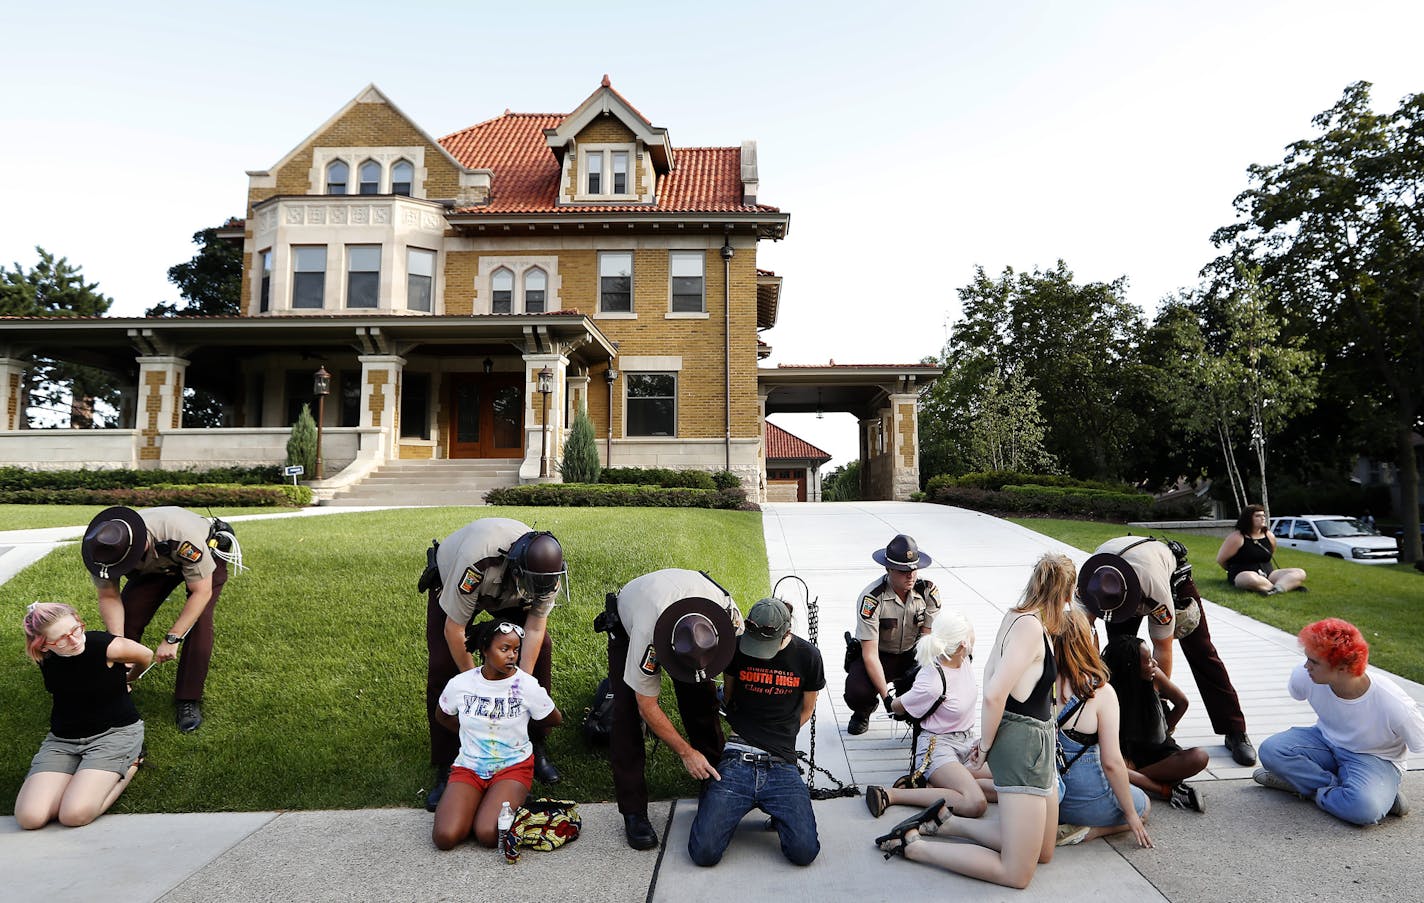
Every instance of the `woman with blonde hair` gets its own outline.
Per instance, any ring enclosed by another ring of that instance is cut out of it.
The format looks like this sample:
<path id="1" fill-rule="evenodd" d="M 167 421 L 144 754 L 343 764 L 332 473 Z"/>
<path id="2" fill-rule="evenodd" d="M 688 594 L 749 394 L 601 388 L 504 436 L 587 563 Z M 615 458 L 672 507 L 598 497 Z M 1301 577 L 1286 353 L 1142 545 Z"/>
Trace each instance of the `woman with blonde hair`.
<path id="1" fill-rule="evenodd" d="M 918 640 L 914 654 L 920 667 L 911 689 L 892 702 L 892 712 L 915 719 L 919 725 L 913 759 L 922 765 L 915 770 L 927 778 L 927 788 L 888 788 L 876 785 L 866 787 L 866 802 L 871 814 L 878 818 L 889 805 L 927 806 L 942 798 L 954 814 L 972 818 L 984 815 L 988 802 L 975 777 L 987 777 L 987 771 L 976 776 L 966 766 L 974 747 L 974 724 L 979 693 L 972 666 L 974 631 L 967 617 L 956 609 L 942 609 L 928 633 Z"/>
<path id="2" fill-rule="evenodd" d="M 938 802 L 876 840 L 888 857 L 894 854 L 1009 887 L 1024 888 L 1031 882 L 1038 864 L 1051 861 L 1055 847 L 1058 809 L 1052 697 L 1057 678 L 1051 639 L 1062 634 L 1075 587 L 1076 569 L 1066 555 L 1049 553 L 1035 564 L 1022 601 L 1004 616 L 986 664 L 980 738 L 969 761 L 972 769 L 988 761 L 1000 816 L 996 819 L 956 819 Z M 974 843 L 935 844 L 922 842 L 922 835 L 939 833 L 965 838 Z"/>
<path id="3" fill-rule="evenodd" d="M 1054 643 L 1058 672 L 1058 695 L 1063 701 L 1058 721 L 1058 739 L 1065 757 L 1060 767 L 1065 793 L 1059 804 L 1059 843 L 1074 843 L 1131 830 L 1140 848 L 1153 846 L 1143 821 L 1151 807 L 1144 792 L 1132 785 L 1119 743 L 1119 705 L 1106 667 L 1100 658 L 1089 618 L 1083 610 L 1075 606 L 1069 611 L 1064 630 Z"/>

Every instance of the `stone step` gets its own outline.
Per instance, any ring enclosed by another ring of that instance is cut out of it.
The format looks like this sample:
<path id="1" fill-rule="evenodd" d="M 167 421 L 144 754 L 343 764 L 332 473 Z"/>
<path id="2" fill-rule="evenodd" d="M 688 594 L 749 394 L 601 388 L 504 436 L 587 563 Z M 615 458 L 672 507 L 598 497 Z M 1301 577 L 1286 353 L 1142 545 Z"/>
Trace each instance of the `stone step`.
<path id="1" fill-rule="evenodd" d="M 409 493 L 399 498 L 383 499 L 375 499 L 368 497 L 340 497 L 320 503 L 324 507 L 366 506 L 373 505 L 446 507 L 451 506 L 481 506 L 485 504 L 481 493 L 443 493 Z"/>
<path id="2" fill-rule="evenodd" d="M 491 489 L 519 484 L 518 472 L 522 459 L 444 459 L 440 460 L 407 460 L 391 462 L 378 468 L 360 482 L 336 494 L 334 498 L 323 503 L 329 506 L 390 505 L 483 505 L 483 494 Z"/>

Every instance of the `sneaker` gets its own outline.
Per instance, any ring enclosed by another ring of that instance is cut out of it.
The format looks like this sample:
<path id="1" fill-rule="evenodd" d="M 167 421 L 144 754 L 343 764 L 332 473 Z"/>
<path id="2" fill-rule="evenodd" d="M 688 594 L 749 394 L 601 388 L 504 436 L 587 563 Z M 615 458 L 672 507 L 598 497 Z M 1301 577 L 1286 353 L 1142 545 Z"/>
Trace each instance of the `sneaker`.
<path id="1" fill-rule="evenodd" d="M 1392 805 L 1388 811 L 1388 815 L 1399 817 L 1404 817 L 1410 810 L 1410 806 L 1407 798 L 1401 789 L 1397 794 L 1395 799 Z"/>
<path id="2" fill-rule="evenodd" d="M 1085 840 L 1090 831 L 1090 827 L 1070 824 L 1059 824 L 1057 828 L 1056 846 L 1066 846 L 1079 844 Z"/>
<path id="3" fill-rule="evenodd" d="M 1172 789 L 1169 803 L 1172 808 L 1194 811 L 1200 813 L 1205 813 L 1205 802 L 1204 798 L 1197 789 L 1183 782 L 1179 782 Z"/>
<path id="4" fill-rule="evenodd" d="M 847 727 L 847 734 L 854 736 L 864 734 L 868 729 L 870 718 L 868 714 L 857 713 L 852 714 Z"/>
<path id="5" fill-rule="evenodd" d="M 179 730 L 184 733 L 190 733 L 196 731 L 201 724 L 203 720 L 199 704 L 196 700 L 176 700 L 176 723 Z"/>
<path id="6" fill-rule="evenodd" d="M 1243 732 L 1237 733 L 1227 733 L 1224 737 L 1224 744 L 1230 752 L 1233 759 L 1239 766 L 1251 766 L 1257 764 L 1257 754 L 1249 737 Z"/>
<path id="7" fill-rule="evenodd" d="M 1297 789 L 1282 777 L 1264 768 L 1257 768 L 1252 775 L 1253 780 L 1261 786 L 1298 795 Z"/>

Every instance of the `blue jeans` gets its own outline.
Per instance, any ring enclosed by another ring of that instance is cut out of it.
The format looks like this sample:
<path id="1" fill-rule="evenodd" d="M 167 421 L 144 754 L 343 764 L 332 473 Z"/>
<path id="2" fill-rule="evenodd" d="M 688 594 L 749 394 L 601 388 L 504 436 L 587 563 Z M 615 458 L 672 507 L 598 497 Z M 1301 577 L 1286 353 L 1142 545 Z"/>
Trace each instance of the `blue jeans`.
<path id="1" fill-rule="evenodd" d="M 1126 815 L 1121 808 L 1101 764 L 1100 747 L 1095 743 L 1086 748 L 1060 731 L 1059 736 L 1066 758 L 1073 763 L 1061 779 L 1065 789 L 1060 801 L 1058 818 L 1060 823 L 1094 827 L 1110 827 L 1127 823 Z M 1130 786 L 1129 791 L 1135 809 L 1140 817 L 1147 811 L 1147 799 L 1145 793 L 1135 786 Z"/>
<path id="2" fill-rule="evenodd" d="M 1302 794 L 1313 797 L 1318 807 L 1337 818 L 1358 825 L 1374 824 L 1382 819 L 1391 807 L 1398 793 L 1402 775 L 1394 763 L 1374 755 L 1355 752 L 1331 745 L 1316 726 L 1292 728 L 1268 738 L 1261 744 L 1259 755 L 1262 766 L 1286 780 Z"/>
<path id="3" fill-rule="evenodd" d="M 807 787 L 794 764 L 744 761 L 742 751 L 727 749 L 716 767 L 722 780 L 707 780 L 699 798 L 699 807 L 690 830 L 688 853 L 698 866 L 712 866 L 718 863 L 743 817 L 753 809 L 759 809 L 771 817 L 778 834 L 783 855 L 795 865 L 809 865 L 818 855 L 820 848 L 816 823 Z"/>

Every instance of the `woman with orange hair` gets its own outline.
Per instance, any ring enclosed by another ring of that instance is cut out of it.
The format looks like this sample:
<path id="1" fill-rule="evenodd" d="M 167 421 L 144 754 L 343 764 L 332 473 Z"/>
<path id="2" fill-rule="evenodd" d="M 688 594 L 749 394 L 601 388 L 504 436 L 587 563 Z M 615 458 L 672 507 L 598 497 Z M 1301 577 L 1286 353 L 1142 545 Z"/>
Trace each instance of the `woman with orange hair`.
<path id="1" fill-rule="evenodd" d="M 1306 626 L 1298 635 L 1307 660 L 1290 675 L 1288 688 L 1292 698 L 1309 701 L 1319 720 L 1312 727 L 1295 727 L 1267 739 L 1260 747 L 1261 768 L 1252 776 L 1262 786 L 1298 793 L 1328 813 L 1353 824 L 1366 825 L 1381 821 L 1386 814 L 1404 815 L 1409 805 L 1399 788 L 1407 750 L 1424 751 L 1424 716 L 1415 702 L 1397 684 L 1382 675 L 1367 675 L 1368 645 L 1355 625 L 1332 617 Z"/>

